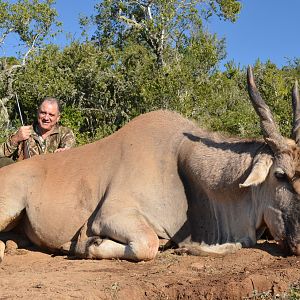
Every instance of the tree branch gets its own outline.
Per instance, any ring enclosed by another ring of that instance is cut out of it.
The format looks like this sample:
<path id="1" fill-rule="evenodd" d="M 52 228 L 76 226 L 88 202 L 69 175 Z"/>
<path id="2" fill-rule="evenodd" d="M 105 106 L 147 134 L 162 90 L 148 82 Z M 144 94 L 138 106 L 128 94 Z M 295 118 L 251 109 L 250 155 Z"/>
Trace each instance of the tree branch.
<path id="1" fill-rule="evenodd" d="M 35 49 L 35 45 L 37 40 L 40 35 L 41 34 L 37 33 L 30 47 L 26 53 L 25 54 L 22 60 L 22 65 L 24 66 L 26 63 L 27 58 L 31 52 Z"/>
<path id="2" fill-rule="evenodd" d="M 3 44 L 5 39 L 6 39 L 7 35 L 15 30 L 13 29 L 15 28 L 9 28 L 9 29 L 5 31 L 2 35 L 0 39 L 0 44 Z"/>
<path id="3" fill-rule="evenodd" d="M 144 26 L 137 22 L 133 19 L 131 19 L 121 15 L 120 14 L 118 18 L 128 24 L 136 27 L 140 29 L 145 27 Z"/>

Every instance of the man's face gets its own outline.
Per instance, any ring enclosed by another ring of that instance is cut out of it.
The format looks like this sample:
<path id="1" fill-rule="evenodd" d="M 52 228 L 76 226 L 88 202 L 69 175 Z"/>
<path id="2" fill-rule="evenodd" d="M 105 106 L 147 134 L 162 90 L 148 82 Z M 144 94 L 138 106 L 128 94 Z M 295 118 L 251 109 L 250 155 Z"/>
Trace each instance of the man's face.
<path id="1" fill-rule="evenodd" d="M 37 119 L 40 129 L 44 132 L 50 131 L 55 125 L 59 120 L 60 117 L 58 108 L 57 103 L 53 102 L 44 101 L 40 107 L 38 111 L 38 114 Z"/>

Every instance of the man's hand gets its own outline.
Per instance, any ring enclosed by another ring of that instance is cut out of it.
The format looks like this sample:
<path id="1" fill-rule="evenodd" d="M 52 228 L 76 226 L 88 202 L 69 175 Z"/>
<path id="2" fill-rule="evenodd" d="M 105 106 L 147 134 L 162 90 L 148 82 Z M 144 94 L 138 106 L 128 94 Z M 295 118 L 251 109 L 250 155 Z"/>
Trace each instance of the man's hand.
<path id="1" fill-rule="evenodd" d="M 62 152 L 71 148 L 67 147 L 63 147 L 65 148 L 59 148 L 54 151 L 54 153 Z"/>
<path id="2" fill-rule="evenodd" d="M 30 125 L 28 126 L 21 126 L 16 133 L 11 138 L 11 140 L 12 144 L 16 146 L 17 145 L 21 142 L 28 139 L 31 134 L 31 132 L 32 126 Z"/>

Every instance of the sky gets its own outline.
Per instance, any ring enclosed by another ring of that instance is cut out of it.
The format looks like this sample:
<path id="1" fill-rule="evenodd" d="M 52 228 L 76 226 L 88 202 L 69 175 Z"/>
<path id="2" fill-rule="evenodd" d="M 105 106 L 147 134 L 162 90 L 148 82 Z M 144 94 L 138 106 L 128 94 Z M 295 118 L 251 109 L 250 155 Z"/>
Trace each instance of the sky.
<path id="1" fill-rule="evenodd" d="M 209 31 L 216 34 L 220 38 L 225 36 L 227 56 L 223 64 L 230 60 L 234 60 L 236 64 L 242 67 L 255 63 L 258 58 L 261 62 L 265 62 L 269 59 L 279 67 L 286 65 L 295 58 L 300 58 L 299 18 L 300 8 L 300 0 L 243 0 L 242 3 L 243 7 L 237 21 L 233 23 L 221 21 L 214 17 L 206 26 Z M 66 32 L 71 34 L 75 39 L 80 37 L 80 30 L 78 20 L 80 14 L 89 16 L 94 13 L 94 7 L 98 0 L 57 0 L 55 6 L 58 12 L 60 21 L 63 21 L 63 29 L 64 33 L 57 36 L 54 42 L 62 46 L 66 45 L 71 41 L 66 36 Z"/>
<path id="2" fill-rule="evenodd" d="M 290 61 L 300 57 L 300 42 L 299 35 L 300 21 L 299 17 L 300 9 L 300 0 L 246 0 L 242 2 L 243 7 L 236 23 L 224 22 L 217 20 L 213 20 L 209 26 L 210 31 L 217 33 L 218 37 L 226 37 L 227 60 L 233 60 L 243 66 L 254 64 L 258 57 L 263 63 L 269 59 L 279 67 L 286 65 Z"/>

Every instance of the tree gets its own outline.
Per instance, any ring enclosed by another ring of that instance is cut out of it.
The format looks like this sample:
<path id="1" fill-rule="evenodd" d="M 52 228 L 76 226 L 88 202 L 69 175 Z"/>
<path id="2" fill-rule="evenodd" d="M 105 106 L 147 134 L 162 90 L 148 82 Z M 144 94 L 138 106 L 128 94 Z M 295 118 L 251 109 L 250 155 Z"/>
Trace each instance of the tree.
<path id="1" fill-rule="evenodd" d="M 226 20 L 235 21 L 238 14 L 241 8 L 240 2 L 235 0 L 207 0 L 201 1 L 191 0 L 187 1 L 179 0 L 125 0 L 121 1 L 113 0 L 103 0 L 96 6 L 98 13 L 95 18 L 98 29 L 95 38 L 98 42 L 100 46 L 114 45 L 121 48 L 130 40 L 134 40 L 141 44 L 145 45 L 154 55 L 158 66 L 161 67 L 165 65 L 165 55 L 169 48 L 176 48 L 185 47 L 189 42 L 190 38 L 202 30 L 203 20 L 211 17 L 214 13 Z"/>
<path id="2" fill-rule="evenodd" d="M 56 2 L 53 0 L 47 0 L 43 1 L 35 0 L 19 0 L 14 3 L 7 1 L 0 0 L 0 44 L 4 53 L 4 54 L 0 61 L 0 77 L 1 81 L 0 102 L 0 127 L 7 128 L 10 122 L 7 106 L 10 100 L 15 98 L 14 82 L 17 75 L 22 69 L 24 69 L 30 56 L 32 56 L 36 50 L 42 47 L 47 37 L 51 36 L 54 25 L 58 26 L 61 24 L 56 21 L 57 11 L 51 6 Z M 19 41 L 17 54 L 17 58 L 10 58 L 5 56 L 5 42 L 9 36 L 14 35 Z"/>
<path id="3" fill-rule="evenodd" d="M 78 144 L 84 143 L 96 138 L 100 138 L 109 134 L 119 128 L 132 117 L 134 87 L 130 86 L 131 82 L 126 79 L 126 74 L 122 73 L 123 67 L 121 64 L 119 69 L 116 60 L 120 60 L 120 56 L 114 52 L 103 52 L 91 43 L 81 43 L 75 42 L 61 50 L 53 45 L 49 45 L 40 51 L 39 54 L 30 59 L 25 69 L 17 75 L 15 82 L 15 87 L 23 101 L 22 102 L 25 114 L 28 118 L 27 121 L 31 122 L 35 117 L 36 105 L 38 100 L 46 96 L 54 96 L 61 100 L 63 108 L 63 116 L 61 120 L 63 124 L 72 128 L 77 135 Z"/>

